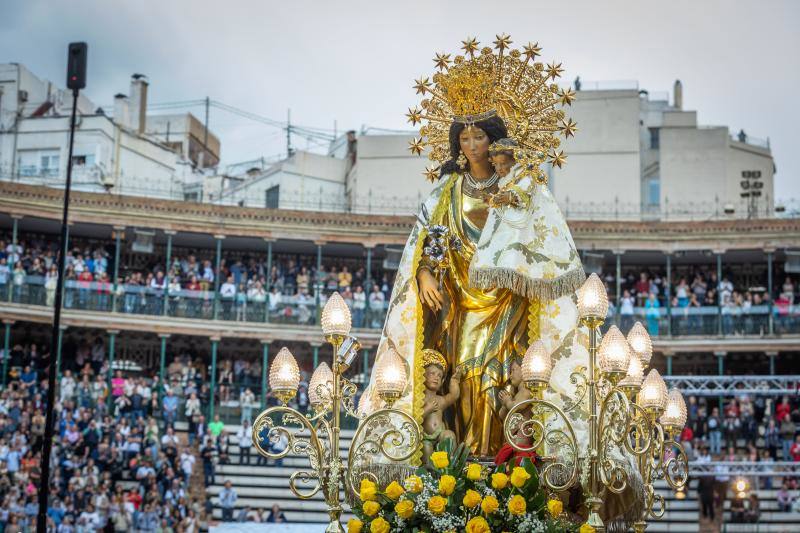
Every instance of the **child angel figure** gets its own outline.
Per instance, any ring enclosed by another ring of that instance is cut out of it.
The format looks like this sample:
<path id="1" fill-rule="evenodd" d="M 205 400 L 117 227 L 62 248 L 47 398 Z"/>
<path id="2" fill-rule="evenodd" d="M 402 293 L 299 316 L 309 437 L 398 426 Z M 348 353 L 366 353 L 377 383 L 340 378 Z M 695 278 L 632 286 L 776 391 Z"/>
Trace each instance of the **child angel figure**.
<path id="1" fill-rule="evenodd" d="M 530 391 L 523 382 L 523 377 L 520 357 L 514 357 L 511 366 L 510 381 L 509 385 L 498 393 L 499 398 L 502 406 L 499 412 L 500 418 L 505 421 L 506 417 L 513 407 L 519 403 L 532 398 Z M 521 446 L 530 446 L 532 439 L 524 434 L 519 430 L 515 436 L 516 445 Z M 530 418 L 531 412 L 529 408 L 522 412 L 523 417 L 526 419 Z"/>
<path id="2" fill-rule="evenodd" d="M 519 171 L 515 155 L 517 144 L 512 138 L 502 138 L 490 145 L 489 152 L 489 158 L 495 172 L 498 176 L 498 192 L 492 195 L 488 195 L 486 199 L 491 206 L 496 208 L 507 206 L 518 209 L 526 208 L 530 201 L 530 193 L 519 186 Z"/>
<path id="3" fill-rule="evenodd" d="M 426 349 L 422 351 L 423 359 L 425 392 L 423 414 L 423 454 L 426 461 L 435 450 L 438 444 L 448 439 L 455 441 L 455 433 L 447 428 L 443 419 L 443 412 L 457 401 L 460 395 L 460 384 L 461 372 L 458 368 L 451 377 L 447 394 L 439 394 L 447 371 L 447 362 L 441 353 L 433 349 Z"/>

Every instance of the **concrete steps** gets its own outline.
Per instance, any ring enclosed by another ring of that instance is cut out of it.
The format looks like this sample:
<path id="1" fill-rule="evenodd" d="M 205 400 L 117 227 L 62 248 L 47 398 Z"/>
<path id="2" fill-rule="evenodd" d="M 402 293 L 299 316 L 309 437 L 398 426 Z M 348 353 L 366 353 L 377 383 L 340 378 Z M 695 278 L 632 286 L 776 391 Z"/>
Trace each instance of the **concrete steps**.
<path id="1" fill-rule="evenodd" d="M 327 508 L 321 491 L 309 500 L 301 500 L 292 494 L 288 485 L 289 476 L 299 469 L 309 469 L 308 458 L 301 456 L 289 455 L 284 458 L 281 466 L 256 466 L 258 455 L 251 449 L 250 464 L 238 465 L 240 448 L 235 445 L 235 426 L 226 427 L 230 438 L 228 451 L 231 463 L 217 466 L 214 485 L 207 487 L 207 495 L 214 506 L 213 517 L 221 519 L 221 510 L 218 506 L 218 496 L 226 480 L 231 480 L 238 496 L 236 510 L 247 507 L 254 510 L 269 509 L 275 504 L 279 505 L 291 522 L 322 524 L 328 521 Z M 699 503 L 696 491 L 696 481 L 693 481 L 687 491 L 686 499 L 676 500 L 674 492 L 661 481 L 656 486 L 656 490 L 666 498 L 667 512 L 662 520 L 649 522 L 648 533 L 696 533 L 700 530 Z M 340 457 L 344 460 L 349 452 L 353 431 L 343 431 L 340 447 Z M 352 515 L 345 513 L 341 521 L 346 522 Z"/>
<path id="2" fill-rule="evenodd" d="M 762 523 L 752 524 L 737 524 L 725 523 L 722 527 L 721 533 L 797 533 L 800 529 L 800 523 L 796 522 L 792 524 Z M 649 527 L 647 531 L 651 531 Z"/>

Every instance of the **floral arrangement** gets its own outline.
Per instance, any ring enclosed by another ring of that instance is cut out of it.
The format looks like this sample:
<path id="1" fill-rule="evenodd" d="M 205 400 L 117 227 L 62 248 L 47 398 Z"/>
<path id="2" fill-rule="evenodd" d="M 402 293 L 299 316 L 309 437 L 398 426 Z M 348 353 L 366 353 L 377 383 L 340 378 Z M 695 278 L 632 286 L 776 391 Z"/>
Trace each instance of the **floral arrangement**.
<path id="1" fill-rule="evenodd" d="M 381 489 L 371 478 L 361 479 L 359 502 L 353 509 L 355 517 L 347 523 L 348 533 L 432 532 L 441 533 L 455 532 L 480 533 L 522 531 L 533 533 L 593 533 L 594 529 L 587 524 L 579 525 L 569 520 L 559 499 L 549 498 L 540 485 L 536 468 L 530 456 L 517 460 L 513 458 L 494 467 L 488 467 L 468 461 L 468 451 L 462 444 L 453 452 L 451 441 L 445 441 L 431 456 L 427 464 L 401 482 L 393 481 Z"/>

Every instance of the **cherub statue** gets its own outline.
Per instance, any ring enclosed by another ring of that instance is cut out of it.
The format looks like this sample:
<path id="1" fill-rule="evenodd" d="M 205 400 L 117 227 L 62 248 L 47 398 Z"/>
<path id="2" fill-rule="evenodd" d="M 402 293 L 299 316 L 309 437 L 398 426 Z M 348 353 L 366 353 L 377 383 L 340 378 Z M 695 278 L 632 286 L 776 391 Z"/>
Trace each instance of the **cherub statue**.
<path id="1" fill-rule="evenodd" d="M 515 405 L 532 397 L 531 393 L 523 383 L 523 379 L 521 361 L 519 357 L 514 357 L 511 366 L 510 382 L 511 390 L 505 389 L 501 390 L 498 394 L 502 406 L 499 412 L 500 418 L 505 421 L 505 417 Z M 516 437 L 518 445 L 530 445 L 530 439 L 518 433 Z M 525 417 L 530 417 L 530 410 L 524 413 Z"/>
<path id="2" fill-rule="evenodd" d="M 455 441 L 455 435 L 453 431 L 447 429 L 442 417 L 444 410 L 454 404 L 460 396 L 460 384 L 461 372 L 458 368 L 450 378 L 448 393 L 443 395 L 439 394 L 447 369 L 447 363 L 443 355 L 434 349 L 426 349 L 422 351 L 423 356 L 425 393 L 423 415 L 423 455 L 426 460 L 435 450 L 437 444 L 448 439 Z"/>

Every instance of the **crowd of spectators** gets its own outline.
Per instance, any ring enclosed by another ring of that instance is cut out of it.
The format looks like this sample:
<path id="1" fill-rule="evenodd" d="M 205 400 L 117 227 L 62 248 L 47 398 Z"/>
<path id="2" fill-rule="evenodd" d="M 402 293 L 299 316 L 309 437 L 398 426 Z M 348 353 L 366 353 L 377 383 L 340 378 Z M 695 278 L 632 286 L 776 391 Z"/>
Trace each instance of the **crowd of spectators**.
<path id="1" fill-rule="evenodd" d="M 354 327 L 380 327 L 392 286 L 392 275 L 388 272 L 375 270 L 368 280 L 364 261 L 343 259 L 333 262 L 326 260 L 319 271 L 313 256 L 275 254 L 271 267 L 264 256 L 223 257 L 218 272 L 210 257 L 200 257 L 194 253 L 176 253 L 171 257 L 169 268 L 164 267 L 165 257 L 154 257 L 140 266 L 121 265 L 116 285 L 113 280 L 113 256 L 104 244 L 74 240 L 65 258 L 65 307 L 70 308 L 90 308 L 94 310 L 115 310 L 128 313 L 159 314 L 163 313 L 196 318 L 216 317 L 227 320 L 315 322 L 318 301 L 321 306 L 330 294 L 338 291 L 352 309 Z M 32 238 L 19 240 L 16 246 L 8 240 L 0 239 L 0 299 L 9 294 L 14 301 L 53 305 L 57 277 L 56 258 L 57 241 Z M 215 305 L 214 290 L 218 285 L 219 294 Z"/>
<path id="2" fill-rule="evenodd" d="M 797 285 L 792 277 L 786 275 L 771 296 L 764 285 L 746 286 L 742 283 L 735 283 L 730 275 L 724 274 L 719 282 L 716 271 L 694 268 L 687 272 L 676 274 L 668 288 L 666 278 L 659 271 L 628 271 L 620 281 L 620 301 L 616 301 L 616 276 L 609 274 L 604 277 L 612 303 L 610 313 L 619 315 L 620 327 L 626 332 L 640 316 L 645 319 L 650 335 L 657 336 L 665 321 L 668 300 L 671 309 L 672 331 L 675 335 L 690 334 L 716 334 L 720 328 L 724 335 L 762 335 L 768 332 L 770 303 L 775 321 L 775 329 L 779 332 L 793 327 L 789 320 L 790 315 L 799 313 L 794 304 L 800 300 Z"/>
<path id="3" fill-rule="evenodd" d="M 252 451 L 252 416 L 261 403 L 253 391 L 260 390 L 261 362 L 238 359 L 222 361 L 219 374 L 217 405 L 235 408 L 239 423 L 227 428 L 218 411 L 213 420 L 206 421 L 209 392 L 207 369 L 201 358 L 187 353 L 177 355 L 167 367 L 167 378 L 162 386 L 157 375 L 151 377 L 117 369 L 109 379 L 105 345 L 100 337 L 91 342 L 65 341 L 63 365 L 56 396 L 56 443 L 53 449 L 51 500 L 48 515 L 53 531 L 68 533 L 102 529 L 112 531 L 199 531 L 200 517 L 209 517 L 210 499 L 203 505 L 189 493 L 192 475 L 202 472 L 203 486 L 226 483 L 219 499 L 223 521 L 286 522 L 286 515 L 278 508 L 263 512 L 247 507 L 235 510 L 236 492 L 230 483 L 217 478 L 218 465 L 231 463 L 230 446 L 237 446 L 240 452 L 232 459 L 240 465 L 267 465 L 271 463 Z M 0 531 L 25 531 L 32 527 L 38 510 L 36 492 L 40 478 L 39 465 L 44 434 L 44 405 L 47 383 L 46 374 L 37 369 L 46 368 L 50 354 L 33 343 L 14 343 L 8 357 L 7 387 L 0 389 L 0 508 Z M 304 411 L 309 407 L 307 391 L 308 373 L 303 371 L 300 391 L 290 405 Z M 281 452 L 289 445 L 285 437 L 269 444 L 272 452 Z M 188 421 L 188 432 L 181 438 L 175 430 L 175 421 Z M 268 406 L 278 402 L 268 395 Z M 0 362 L 7 356 L 0 352 Z"/>
<path id="4" fill-rule="evenodd" d="M 352 310 L 354 327 L 381 327 L 392 289 L 392 273 L 378 269 L 379 263 L 374 263 L 371 279 L 367 279 L 365 260 L 352 258 L 324 259 L 322 268 L 317 272 L 315 256 L 275 254 L 270 267 L 264 255 L 224 252 L 218 273 L 214 264 L 212 251 L 199 252 L 176 250 L 167 269 L 164 256 L 139 254 L 121 267 L 115 285 L 113 279 L 113 244 L 74 239 L 66 257 L 66 307 L 148 314 L 167 314 L 192 318 L 218 318 L 226 320 L 315 323 L 319 309 L 331 293 L 338 290 Z M 637 319 L 644 319 L 651 334 L 655 336 L 664 328 L 668 301 L 671 308 L 672 333 L 676 335 L 694 334 L 759 335 L 768 332 L 770 309 L 774 330 L 780 333 L 797 327 L 790 317 L 797 315 L 798 285 L 792 276 L 777 276 L 773 294 L 766 291 L 766 278 L 754 284 L 750 278 L 737 279 L 726 270 L 720 281 L 714 268 L 698 266 L 675 271 L 669 288 L 665 275 L 657 269 L 629 270 L 622 276 L 620 299 L 616 301 L 616 276 L 612 273 L 605 274 L 605 279 L 612 302 L 611 313 L 618 315 L 621 327 L 626 331 Z M 0 240 L 0 299 L 10 292 L 13 300 L 52 305 L 57 274 L 54 264 L 57 241 L 27 236 L 14 247 L 7 236 Z M 214 288 L 218 286 L 218 299 L 214 298 Z"/>
<path id="5" fill-rule="evenodd" d="M 52 451 L 50 501 L 47 511 L 50 530 L 65 533 L 100 530 L 117 531 L 199 532 L 201 514 L 206 511 L 190 492 L 190 479 L 194 470 L 195 452 L 179 439 L 171 425 L 163 423 L 156 382 L 118 375 L 108 385 L 106 363 L 90 355 L 89 360 L 73 364 L 81 369 L 76 375 L 71 368 L 65 369 L 60 380 L 55 409 L 55 443 Z M 41 481 L 40 463 L 45 427 L 44 407 L 47 379 L 38 369 L 50 355 L 38 351 L 35 345 L 15 345 L 11 355 L 12 368 L 7 385 L 0 393 L 0 522 L 3 532 L 27 531 L 32 528 L 38 511 L 37 490 Z"/>
<path id="6" fill-rule="evenodd" d="M 741 394 L 724 400 L 720 409 L 717 398 L 709 399 L 690 396 L 687 403 L 688 421 L 680 437 L 690 460 L 700 463 L 715 461 L 760 463 L 763 472 L 773 467 L 775 462 L 800 462 L 800 402 L 797 397 L 784 396 L 775 402 L 770 396 Z M 783 477 L 755 476 L 747 481 L 748 493 L 739 495 L 732 484 L 740 478 L 731 475 L 729 467 L 718 465 L 713 476 L 700 477 L 698 487 L 702 516 L 713 521 L 728 496 L 731 502 L 731 520 L 737 522 L 754 522 L 759 519 L 760 507 L 759 491 L 779 489 L 777 495 L 780 512 L 800 512 L 800 496 L 797 476 L 787 475 Z"/>

